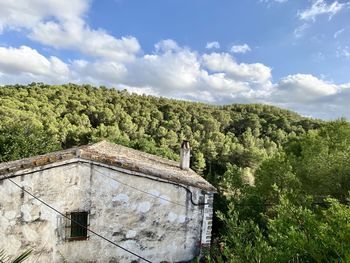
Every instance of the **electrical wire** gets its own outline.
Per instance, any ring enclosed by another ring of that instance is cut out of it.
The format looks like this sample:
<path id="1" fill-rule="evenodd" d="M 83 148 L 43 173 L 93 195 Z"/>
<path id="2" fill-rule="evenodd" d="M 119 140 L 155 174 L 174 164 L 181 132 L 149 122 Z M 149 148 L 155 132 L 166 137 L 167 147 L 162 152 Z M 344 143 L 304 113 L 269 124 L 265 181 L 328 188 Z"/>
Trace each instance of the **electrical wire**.
<path id="1" fill-rule="evenodd" d="M 15 182 L 10 178 L 6 178 L 12 183 L 23 191 L 25 192 L 29 195 L 57 213 L 67 219 L 74 223 L 83 228 L 102 239 L 123 250 L 141 259 L 146 262 L 151 263 L 153 263 L 152 262 L 141 256 L 125 248 L 110 240 L 94 231 L 90 229 L 84 225 L 70 218 L 69 217 L 53 207 L 25 189 L 25 188 L 21 186 Z"/>
<path id="2" fill-rule="evenodd" d="M 133 189 L 140 192 L 151 196 L 155 198 L 160 199 L 165 201 L 179 206 L 185 207 L 187 206 L 170 200 L 154 194 L 148 192 L 133 186 L 116 179 L 107 175 L 106 174 L 101 172 L 97 170 L 96 170 L 98 173 L 106 177 L 123 185 Z M 88 166 L 85 164 L 84 164 L 84 165 Z"/>
<path id="3" fill-rule="evenodd" d="M 148 179 L 163 183 L 175 185 L 175 186 L 183 188 L 190 196 L 190 200 L 193 206 L 202 206 L 209 205 L 209 203 L 196 203 L 193 199 L 193 194 L 191 190 L 184 186 L 180 184 L 168 181 L 165 181 L 149 177 L 146 178 Z M 34 171 L 31 171 L 23 173 L 16 173 L 0 178 L 0 181 L 10 178 L 14 178 L 14 177 L 26 175 L 31 174 L 42 171 L 48 170 L 67 165 L 68 164 L 60 164 L 54 166 L 38 169 Z M 121 171 L 112 167 L 107 167 L 103 165 L 89 161 L 86 161 L 81 159 L 73 163 L 92 164 L 101 167 L 110 169 L 116 171 Z M 152 194 L 132 186 L 128 185 L 130 187 L 141 192 L 143 192 L 150 195 L 153 195 Z M 132 173 L 133 176 L 144 177 L 136 174 Z M 161 197 L 154 195 L 153 196 L 156 198 L 162 199 Z M 181 204 L 176 204 L 179 205 L 186 207 L 185 206 Z M 127 170 L 123 172 L 127 173 Z"/>
<path id="4" fill-rule="evenodd" d="M 15 172 L 9 175 L 4 176 L 0 178 L 0 182 L 1 181 L 5 180 L 9 178 L 13 178 L 18 176 L 22 176 L 31 174 L 44 171 L 53 169 L 58 167 L 67 166 L 67 163 L 63 163 L 63 164 L 56 165 L 54 166 L 48 167 L 37 169 L 33 171 L 22 173 L 17 173 Z M 76 162 L 72 162 L 72 164 L 74 163 L 78 163 Z M 71 169 L 66 169 L 68 170 L 72 169 L 70 168 Z M 76 167 L 71 167 L 74 168 Z"/>
<path id="5" fill-rule="evenodd" d="M 174 186 L 180 187 L 186 190 L 187 194 L 188 192 L 190 196 L 190 200 L 193 206 L 201 206 L 210 205 L 210 203 L 196 203 L 193 199 L 193 195 L 192 191 L 183 185 L 174 182 L 168 181 L 164 181 L 157 178 L 146 177 L 147 179 L 166 184 L 176 185 Z M 77 161 L 79 162 L 89 164 L 93 164 L 93 165 L 101 167 L 110 169 L 116 171 L 120 172 L 120 169 L 116 169 L 112 167 L 109 166 L 107 167 L 103 165 L 97 163 L 81 160 Z M 132 174 L 130 173 L 131 175 L 139 177 L 145 178 L 144 176 L 133 173 Z M 138 189 L 141 193 L 144 190 Z M 124 172 L 124 173 L 128 173 L 126 169 Z M 154 196 L 158 198 L 160 197 L 156 196 Z M 145 192 L 149 194 L 151 193 Z"/>

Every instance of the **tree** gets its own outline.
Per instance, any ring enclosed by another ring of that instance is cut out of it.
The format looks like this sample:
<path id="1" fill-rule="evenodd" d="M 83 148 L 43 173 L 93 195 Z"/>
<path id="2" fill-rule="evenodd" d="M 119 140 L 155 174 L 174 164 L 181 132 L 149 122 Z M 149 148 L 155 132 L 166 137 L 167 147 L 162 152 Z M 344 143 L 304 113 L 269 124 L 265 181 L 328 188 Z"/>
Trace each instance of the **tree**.
<path id="1" fill-rule="evenodd" d="M 252 220 L 241 220 L 237 208 L 231 205 L 228 214 L 219 213 L 219 216 L 225 224 L 225 234 L 223 235 L 220 255 L 215 255 L 221 260 L 225 262 L 316 262 L 349 262 L 350 258 L 350 243 L 348 242 L 350 235 L 350 206 L 341 204 L 335 199 L 326 199 L 326 207 L 312 207 L 312 199 L 310 199 L 302 205 L 296 205 L 289 201 L 287 197 L 282 195 L 278 206 L 276 206 L 276 216 L 268 220 L 267 228 L 265 231 L 257 224 Z"/>
<path id="2" fill-rule="evenodd" d="M 192 156 L 193 164 L 192 166 L 193 168 L 198 174 L 203 175 L 203 173 L 206 167 L 206 164 L 204 156 L 202 152 L 194 152 Z"/>
<path id="3" fill-rule="evenodd" d="M 37 124 L 29 120 L 27 121 L 16 122 L 5 124 L 0 125 L 0 162 L 8 161 L 41 154 L 54 151 L 59 149 L 59 143 L 56 136 L 48 134 L 40 124 Z"/>

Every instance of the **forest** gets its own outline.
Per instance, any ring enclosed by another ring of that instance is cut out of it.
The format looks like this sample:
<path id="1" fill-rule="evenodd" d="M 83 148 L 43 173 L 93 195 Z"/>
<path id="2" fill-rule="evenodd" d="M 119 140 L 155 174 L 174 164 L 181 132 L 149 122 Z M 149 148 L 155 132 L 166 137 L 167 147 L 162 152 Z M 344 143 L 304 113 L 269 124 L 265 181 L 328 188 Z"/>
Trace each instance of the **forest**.
<path id="1" fill-rule="evenodd" d="M 99 141 L 103 139 L 178 161 L 180 142 L 185 139 L 191 142 L 191 168 L 219 189 L 214 204 L 213 244 L 206 258 L 207 262 L 350 262 L 350 209 L 349 205 L 350 177 L 350 123 L 344 118 L 333 121 L 326 121 L 303 117 L 296 113 L 273 106 L 256 104 L 236 104 L 219 106 L 130 93 L 125 90 L 87 85 L 66 84 L 62 85 L 47 85 L 39 82 L 26 85 L 8 85 L 0 87 L 0 162 L 8 161 Z"/>

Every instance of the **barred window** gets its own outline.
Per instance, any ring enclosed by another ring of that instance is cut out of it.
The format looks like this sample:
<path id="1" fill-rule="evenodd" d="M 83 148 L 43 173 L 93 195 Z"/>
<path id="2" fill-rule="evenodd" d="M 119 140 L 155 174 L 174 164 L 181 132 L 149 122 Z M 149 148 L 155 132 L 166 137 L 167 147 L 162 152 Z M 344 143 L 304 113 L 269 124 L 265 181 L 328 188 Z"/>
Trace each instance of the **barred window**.
<path id="1" fill-rule="evenodd" d="M 85 240 L 89 238 L 87 228 L 89 225 L 89 213 L 85 211 L 83 212 L 72 212 L 67 214 L 69 220 L 67 220 L 66 229 L 66 240 L 70 241 L 81 240 Z"/>

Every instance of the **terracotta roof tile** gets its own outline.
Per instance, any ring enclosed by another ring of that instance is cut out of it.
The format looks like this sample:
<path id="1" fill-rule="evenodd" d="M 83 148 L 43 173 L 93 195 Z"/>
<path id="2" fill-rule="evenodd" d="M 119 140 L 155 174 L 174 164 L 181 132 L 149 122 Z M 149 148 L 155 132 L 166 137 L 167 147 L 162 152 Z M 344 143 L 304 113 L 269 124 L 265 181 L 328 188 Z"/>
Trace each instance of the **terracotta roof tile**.
<path id="1" fill-rule="evenodd" d="M 204 179 L 192 170 L 183 170 L 179 168 L 179 163 L 163 158 L 119 145 L 107 142 L 106 140 L 98 143 L 94 144 L 46 154 L 38 156 L 5 163 L 0 163 L 0 176 L 26 169 L 43 166 L 63 160 L 67 160 L 77 158 L 103 163 L 105 164 L 122 168 L 136 172 L 140 172 L 149 175 L 157 177 L 174 182 L 196 187 L 207 191 L 214 192 L 217 190 Z"/>

